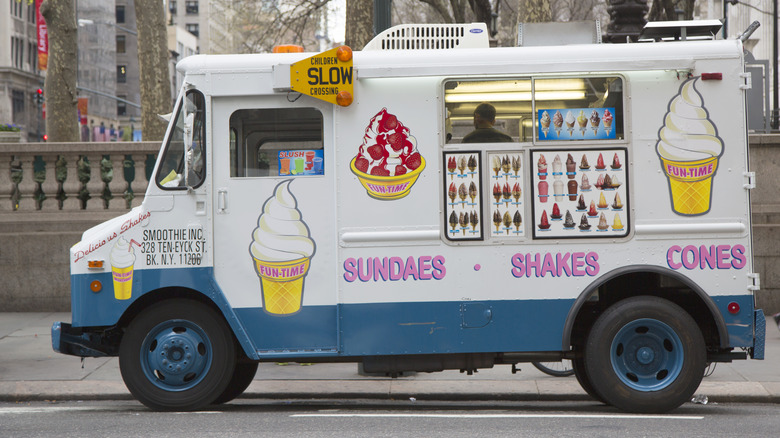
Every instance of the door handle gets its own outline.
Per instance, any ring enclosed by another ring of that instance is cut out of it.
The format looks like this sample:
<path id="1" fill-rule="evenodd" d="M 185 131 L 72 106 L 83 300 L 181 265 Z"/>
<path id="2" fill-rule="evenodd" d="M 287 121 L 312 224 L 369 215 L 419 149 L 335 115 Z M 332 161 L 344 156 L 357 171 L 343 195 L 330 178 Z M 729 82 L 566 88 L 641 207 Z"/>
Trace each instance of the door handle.
<path id="1" fill-rule="evenodd" d="M 217 196 L 217 209 L 218 213 L 225 213 L 228 207 L 228 198 L 227 189 L 221 188 L 223 189 L 218 189 Z"/>

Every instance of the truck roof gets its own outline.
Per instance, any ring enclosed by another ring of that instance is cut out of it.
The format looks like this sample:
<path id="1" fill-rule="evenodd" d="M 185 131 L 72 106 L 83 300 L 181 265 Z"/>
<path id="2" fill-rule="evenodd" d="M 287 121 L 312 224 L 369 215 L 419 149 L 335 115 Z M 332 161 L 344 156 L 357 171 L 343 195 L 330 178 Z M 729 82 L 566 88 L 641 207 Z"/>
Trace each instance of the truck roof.
<path id="1" fill-rule="evenodd" d="M 682 70 L 693 70 L 696 59 L 733 59 L 743 56 L 740 40 L 716 40 L 667 43 L 596 44 L 556 46 L 426 50 L 396 50 L 392 51 L 372 50 L 354 52 L 354 67 L 358 78 L 387 77 L 409 77 L 476 74 L 483 75 L 582 72 L 671 69 Z M 252 73 L 271 72 L 274 67 L 285 66 L 309 57 L 316 53 L 284 53 L 278 54 L 197 55 L 185 58 L 177 64 L 177 71 L 187 75 Z"/>

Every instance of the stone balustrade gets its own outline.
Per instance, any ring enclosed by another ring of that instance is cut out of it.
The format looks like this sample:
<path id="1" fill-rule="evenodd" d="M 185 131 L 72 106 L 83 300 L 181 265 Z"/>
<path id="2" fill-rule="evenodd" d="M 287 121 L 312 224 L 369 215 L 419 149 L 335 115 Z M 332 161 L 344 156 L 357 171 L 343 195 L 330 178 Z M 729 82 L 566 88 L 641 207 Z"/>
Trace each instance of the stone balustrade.
<path id="1" fill-rule="evenodd" d="M 147 176 L 151 171 L 152 159 L 157 156 L 161 142 L 93 142 L 89 143 L 0 143 L 0 213 L 65 210 L 70 212 L 79 210 L 96 211 L 108 210 L 117 211 L 126 210 L 141 203 L 148 183 Z"/>

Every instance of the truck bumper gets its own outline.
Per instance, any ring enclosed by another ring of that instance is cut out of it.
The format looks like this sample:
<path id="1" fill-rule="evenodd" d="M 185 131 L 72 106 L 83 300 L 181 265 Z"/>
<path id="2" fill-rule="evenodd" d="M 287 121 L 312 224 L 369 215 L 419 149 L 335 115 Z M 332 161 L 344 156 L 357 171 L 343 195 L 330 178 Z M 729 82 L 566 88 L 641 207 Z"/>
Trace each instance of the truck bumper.
<path id="1" fill-rule="evenodd" d="M 59 353 L 81 357 L 95 357 L 116 356 L 118 352 L 118 343 L 115 347 L 105 342 L 108 337 L 104 334 L 107 332 L 85 332 L 81 329 L 74 329 L 70 324 L 62 322 L 56 322 L 52 324 L 51 332 L 52 346 L 53 350 Z"/>

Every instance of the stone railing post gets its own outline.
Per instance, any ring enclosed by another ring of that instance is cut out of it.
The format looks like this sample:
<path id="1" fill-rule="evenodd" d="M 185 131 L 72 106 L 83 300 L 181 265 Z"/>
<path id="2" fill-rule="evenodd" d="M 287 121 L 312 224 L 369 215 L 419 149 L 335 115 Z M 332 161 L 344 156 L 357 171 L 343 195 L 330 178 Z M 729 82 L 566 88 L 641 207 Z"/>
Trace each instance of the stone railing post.
<path id="1" fill-rule="evenodd" d="M 14 207 L 10 197 L 15 189 L 15 184 L 11 178 L 11 165 L 12 155 L 8 154 L 0 154 L 0 213 L 5 212 L 13 211 Z"/>
<path id="2" fill-rule="evenodd" d="M 18 211 L 32 211 L 36 209 L 36 202 L 34 198 L 35 191 L 37 184 L 34 180 L 34 162 L 35 156 L 31 153 L 23 153 L 17 156 L 21 164 L 22 178 L 20 183 L 18 185 L 19 195 Z"/>
<path id="3" fill-rule="evenodd" d="M 43 154 L 43 160 L 45 164 L 45 180 L 41 183 L 41 188 L 45 198 L 42 202 L 41 209 L 47 211 L 59 210 L 59 202 L 57 199 L 59 185 L 56 179 L 56 170 L 58 154 L 55 152 L 51 153 Z"/>
<path id="4" fill-rule="evenodd" d="M 93 152 L 87 155 L 87 159 L 89 164 L 90 174 L 90 178 L 86 185 L 89 196 L 87 203 L 86 209 L 92 211 L 105 209 L 105 202 L 102 198 L 103 192 L 105 185 L 101 177 L 101 164 L 102 154 Z"/>
<path id="5" fill-rule="evenodd" d="M 109 208 L 112 210 L 126 210 L 125 190 L 129 187 L 124 175 L 124 154 L 115 153 L 110 156 L 110 158 L 112 165 L 112 170 L 113 176 L 108 185 L 112 198 L 109 202 Z"/>
<path id="6" fill-rule="evenodd" d="M 63 190 L 66 198 L 63 202 L 63 210 L 73 211 L 81 209 L 81 202 L 79 198 L 79 194 L 81 187 L 81 183 L 78 178 L 78 163 L 80 158 L 79 153 L 69 152 L 63 155 L 66 161 L 66 169 L 67 175 L 65 180 L 63 183 Z"/>
<path id="7" fill-rule="evenodd" d="M 147 157 L 146 154 L 140 154 L 136 153 L 131 156 L 134 163 L 134 180 L 131 182 L 130 187 L 134 196 L 131 207 L 139 206 L 142 203 L 148 183 L 146 176 L 146 161 Z"/>

